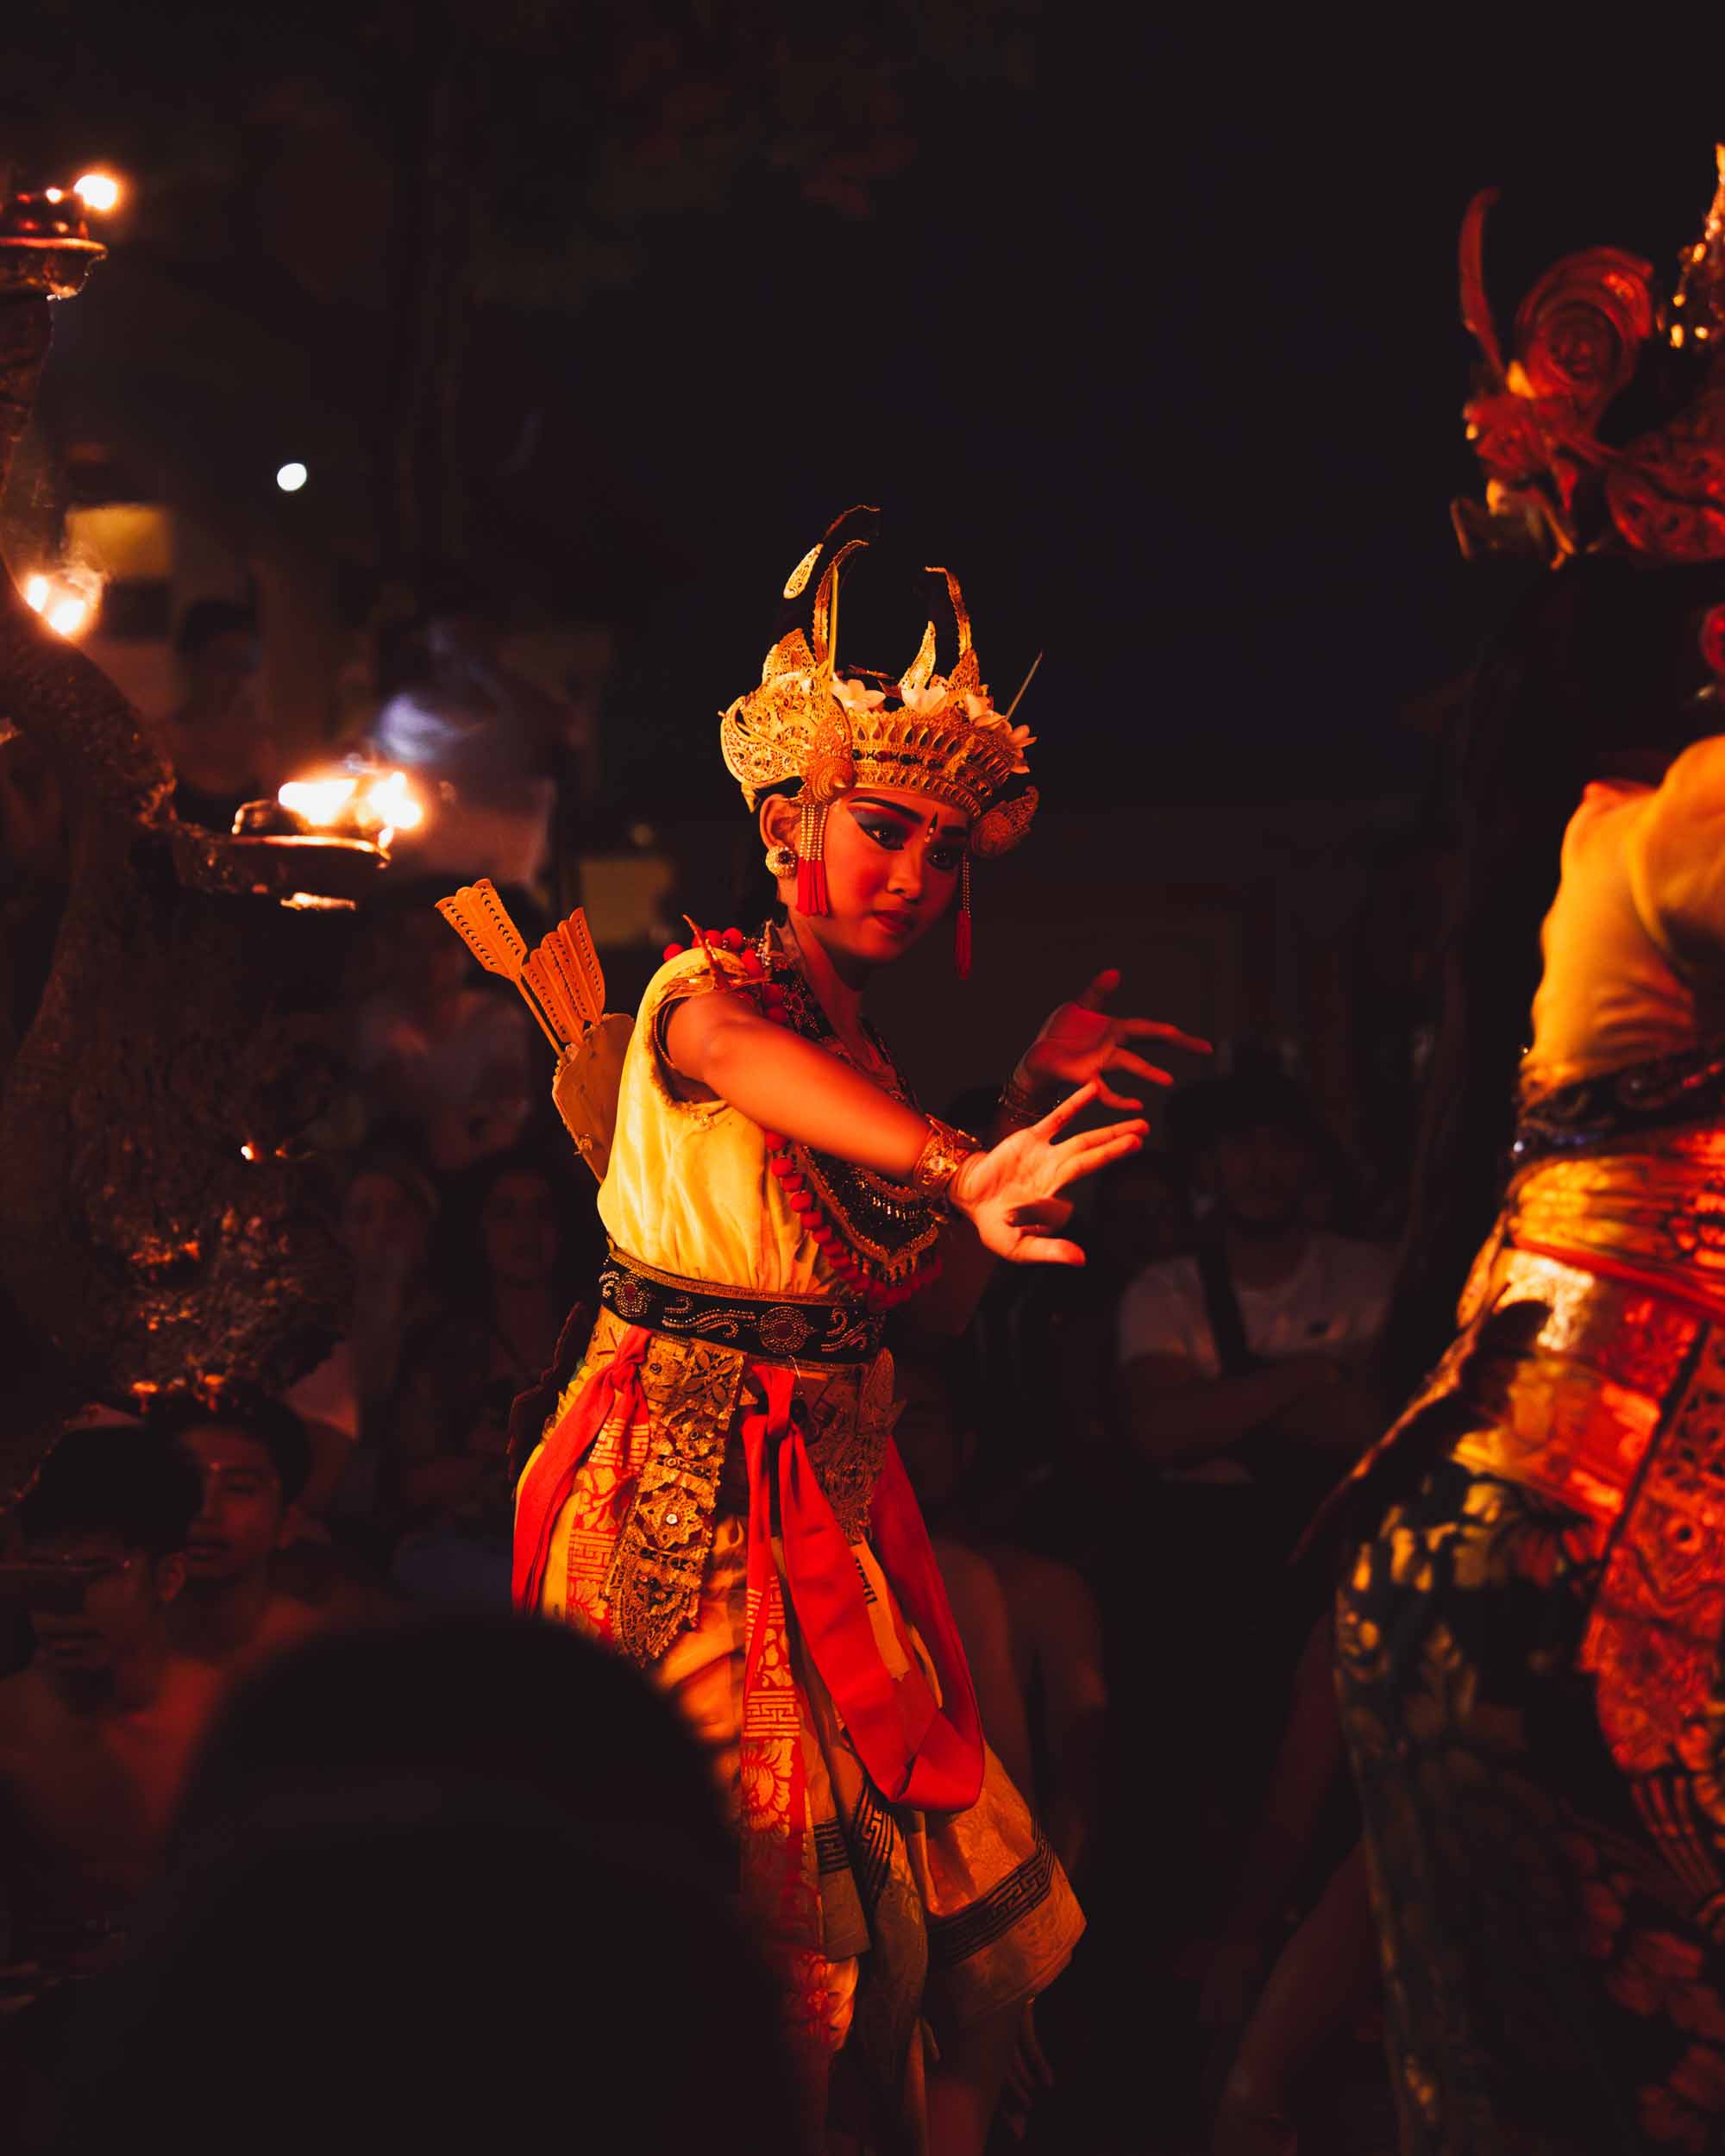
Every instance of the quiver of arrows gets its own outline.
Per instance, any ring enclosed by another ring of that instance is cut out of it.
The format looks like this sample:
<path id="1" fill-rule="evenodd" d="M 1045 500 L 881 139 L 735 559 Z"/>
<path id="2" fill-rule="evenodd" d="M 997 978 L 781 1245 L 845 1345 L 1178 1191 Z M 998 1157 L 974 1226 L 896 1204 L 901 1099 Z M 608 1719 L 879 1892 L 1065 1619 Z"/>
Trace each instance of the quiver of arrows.
<path id="1" fill-rule="evenodd" d="M 513 981 L 558 1056 L 552 1097 L 580 1156 L 602 1183 L 606 1172 L 615 1125 L 618 1087 L 634 1020 L 627 1015 L 604 1012 L 604 975 L 582 908 L 549 931 L 530 951 L 490 880 L 483 879 L 437 902 L 437 910 L 487 970 Z"/>

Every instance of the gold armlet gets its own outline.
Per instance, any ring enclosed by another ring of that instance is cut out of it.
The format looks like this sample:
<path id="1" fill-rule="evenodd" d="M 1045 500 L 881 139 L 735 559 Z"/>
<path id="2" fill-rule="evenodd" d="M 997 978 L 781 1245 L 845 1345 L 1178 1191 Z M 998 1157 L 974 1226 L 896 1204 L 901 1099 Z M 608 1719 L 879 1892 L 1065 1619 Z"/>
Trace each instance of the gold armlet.
<path id="1" fill-rule="evenodd" d="M 910 1179 L 914 1188 L 938 1203 L 945 1204 L 951 1184 L 965 1160 L 983 1148 L 966 1132 L 931 1116 L 927 1119 L 930 1134 L 913 1169 Z"/>

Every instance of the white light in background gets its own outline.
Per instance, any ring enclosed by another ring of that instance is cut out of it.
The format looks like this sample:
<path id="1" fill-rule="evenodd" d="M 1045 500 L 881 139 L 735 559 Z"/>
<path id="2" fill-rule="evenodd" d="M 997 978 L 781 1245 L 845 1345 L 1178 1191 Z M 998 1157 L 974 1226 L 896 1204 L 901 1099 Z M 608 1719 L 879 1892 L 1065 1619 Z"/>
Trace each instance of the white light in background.
<path id="1" fill-rule="evenodd" d="M 340 819 L 356 790 L 358 780 L 352 776 L 336 776 L 318 780 L 290 781 L 279 787 L 278 798 L 283 806 L 315 826 L 329 826 Z"/>
<path id="2" fill-rule="evenodd" d="M 425 819 L 426 807 L 405 771 L 384 770 L 354 757 L 346 771 L 325 772 L 288 781 L 277 790 L 279 804 L 315 830 L 364 837 L 386 850 L 399 832 L 417 829 Z"/>
<path id="3" fill-rule="evenodd" d="M 22 592 L 26 602 L 58 635 L 69 639 L 76 637 L 90 626 L 94 616 L 94 601 L 89 592 L 75 589 L 72 584 L 39 572 L 29 574 L 23 582 Z"/>
<path id="4" fill-rule="evenodd" d="M 305 486 L 309 475 L 305 464 L 297 461 L 291 461 L 279 467 L 275 476 L 278 487 L 285 492 L 296 492 Z"/>
<path id="5" fill-rule="evenodd" d="M 97 171 L 81 175 L 74 184 L 73 190 L 87 210 L 104 215 L 112 212 L 120 200 L 122 191 L 119 182 L 110 174 Z"/>
<path id="6" fill-rule="evenodd" d="M 398 830 L 415 829 L 423 820 L 424 812 L 403 771 L 396 770 L 368 787 L 366 807 L 380 824 Z"/>

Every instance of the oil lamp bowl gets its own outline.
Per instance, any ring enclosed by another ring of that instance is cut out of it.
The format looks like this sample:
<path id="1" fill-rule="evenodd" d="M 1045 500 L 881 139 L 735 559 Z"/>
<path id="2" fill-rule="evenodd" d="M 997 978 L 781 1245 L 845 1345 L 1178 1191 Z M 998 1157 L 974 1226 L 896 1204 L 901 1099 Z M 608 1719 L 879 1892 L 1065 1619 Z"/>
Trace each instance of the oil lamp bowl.
<path id="1" fill-rule="evenodd" d="M 282 904 L 314 898 L 348 906 L 369 893 L 377 875 L 388 864 L 388 853 L 371 841 L 354 837 L 285 834 L 228 836 L 177 823 L 170 833 L 176 872 L 185 887 L 212 893 L 268 899 Z"/>

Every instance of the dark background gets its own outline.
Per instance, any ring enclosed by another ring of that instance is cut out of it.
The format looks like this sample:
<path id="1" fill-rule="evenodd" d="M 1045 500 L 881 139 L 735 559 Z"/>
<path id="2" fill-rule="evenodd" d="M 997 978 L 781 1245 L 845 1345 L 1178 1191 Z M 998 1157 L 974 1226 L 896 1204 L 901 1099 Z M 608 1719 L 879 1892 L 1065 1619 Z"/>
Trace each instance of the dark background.
<path id="1" fill-rule="evenodd" d="M 904 572 L 937 558 L 964 574 L 988 677 L 1004 693 L 1046 647 L 1032 705 L 1038 776 L 1051 803 L 1371 793 L 1416 784 L 1430 753 L 1421 705 L 1466 662 L 1488 605 L 1455 555 L 1445 505 L 1476 484 L 1458 417 L 1471 363 L 1455 302 L 1455 231 L 1474 187 L 1503 189 L 1487 249 L 1501 323 L 1539 268 L 1571 245 L 1623 243 L 1669 266 L 1708 203 L 1725 45 L 1655 13 L 1597 50 L 1506 43 L 1503 26 L 1430 9 L 1315 18 L 1268 32 L 1255 10 L 1138 21 L 1031 4 L 890 6 L 861 14 L 775 4 L 317 8 L 261 23 L 224 10 L 85 3 L 15 19 L 0 95 L 0 149 L 21 181 L 111 161 L 135 189 L 115 248 L 251 317 L 304 359 L 301 400 L 343 427 L 342 461 L 388 465 L 400 442 L 403 367 L 429 354 L 453 411 L 419 436 L 421 464 L 461 463 L 469 498 L 452 529 L 359 531 L 390 482 L 358 474 L 326 542 L 353 584 L 475 561 L 542 608 L 572 603 L 618 629 L 606 767 L 618 783 L 693 802 L 715 780 L 711 714 L 753 678 L 779 579 L 841 506 L 880 502 L 896 543 L 856 581 L 845 630 L 853 657 L 897 668 L 915 642 Z M 147 367 L 148 314 L 105 350 L 101 280 L 79 308 L 93 366 Z M 206 395 L 157 420 L 216 453 L 224 416 Z M 308 512 L 269 498 L 277 445 L 260 438 L 247 475 L 260 517 Z M 451 329 L 425 330 L 427 285 L 454 291 Z"/>

